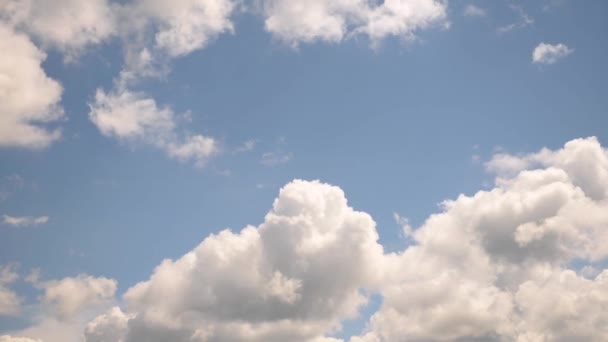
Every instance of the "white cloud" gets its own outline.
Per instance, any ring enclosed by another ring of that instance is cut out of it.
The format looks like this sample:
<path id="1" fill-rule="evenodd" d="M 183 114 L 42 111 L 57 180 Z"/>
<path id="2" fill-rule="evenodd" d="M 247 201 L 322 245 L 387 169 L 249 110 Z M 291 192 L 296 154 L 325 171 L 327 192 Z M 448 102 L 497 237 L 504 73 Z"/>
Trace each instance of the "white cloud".
<path id="1" fill-rule="evenodd" d="M 13 316 L 19 314 L 21 310 L 21 298 L 13 291 L 8 288 L 8 286 L 19 278 L 18 274 L 15 271 L 15 265 L 11 264 L 0 266 L 0 316 Z"/>
<path id="2" fill-rule="evenodd" d="M 55 122 L 63 117 L 63 111 L 59 105 L 62 89 L 60 84 L 47 76 L 41 67 L 46 55 L 35 46 L 26 35 L 17 33 L 11 28 L 0 22 L 0 51 L 4 51 L 0 60 L 0 114 L 0 146 L 13 146 L 37 149 L 46 147 L 61 137 L 60 129 L 50 128 L 46 125 Z"/>
<path id="3" fill-rule="evenodd" d="M 2 220 L 3 224 L 8 225 L 19 227 L 30 226 L 45 224 L 48 222 L 49 218 L 48 216 L 43 216 L 37 217 L 27 216 L 21 217 L 5 215 L 2 216 Z"/>
<path id="4" fill-rule="evenodd" d="M 76 56 L 86 48 L 104 41 L 114 34 L 117 24 L 116 24 L 112 7 L 107 0 L 89 0 L 85 1 L 75 0 L 56 0 L 51 2 L 44 0 L 3 0 L 1 4 L 0 15 L 13 25 L 39 39 L 44 46 L 56 48 L 64 52 L 68 58 Z"/>
<path id="5" fill-rule="evenodd" d="M 12 331 L 7 335 L 0 337 L 1 342 L 3 337 L 7 342 L 35 341 L 56 342 L 83 341 L 83 334 L 86 324 L 99 314 L 115 305 L 114 295 L 117 285 L 116 280 L 100 277 L 94 277 L 84 274 L 73 277 L 67 277 L 59 280 L 39 281 L 39 271 L 35 271 L 24 279 L 29 282 L 43 294 L 38 297 L 38 302 L 27 309 L 28 314 L 27 318 L 30 322 L 30 326 L 18 331 Z"/>
<path id="6" fill-rule="evenodd" d="M 574 52 L 574 50 L 561 43 L 557 44 L 549 44 L 542 42 L 534 49 L 532 55 L 532 59 L 533 63 L 542 64 L 553 64 Z"/>
<path id="7" fill-rule="evenodd" d="M 338 326 L 343 319 L 356 315 L 357 309 L 367 301 L 359 289 L 372 286 L 377 280 L 378 273 L 376 267 L 381 261 L 382 247 L 376 242 L 378 238 L 373 221 L 369 215 L 355 211 L 347 205 L 343 192 L 338 188 L 317 182 L 294 181 L 283 188 L 263 223 L 257 227 L 247 226 L 239 234 L 226 230 L 208 237 L 196 248 L 177 260 L 165 260 L 156 269 L 151 278 L 130 288 L 124 296 L 128 309 L 126 314 L 116 309 L 92 322 L 86 330 L 87 341 L 104 341 L 104 333 L 116 340 L 115 331 L 123 331 L 123 341 L 192 341 L 322 341 L 321 337 Z"/>
<path id="8" fill-rule="evenodd" d="M 30 279 L 35 287 L 45 292 L 41 297 L 42 303 L 49 312 L 60 320 L 67 320 L 87 310 L 87 308 L 105 306 L 113 300 L 117 285 L 116 280 L 100 277 L 94 277 L 82 274 L 76 277 L 67 277 L 60 280 L 39 281 L 36 276 Z"/>
<path id="9" fill-rule="evenodd" d="M 102 90 L 98 90 L 94 100 L 90 105 L 89 117 L 103 135 L 116 138 L 134 144 L 145 144 L 157 147 L 164 151 L 171 157 L 180 161 L 192 161 L 196 164 L 202 166 L 213 155 L 219 152 L 218 144 L 213 138 L 204 136 L 199 134 L 182 138 L 176 133 L 177 123 L 177 116 L 170 107 L 159 108 L 155 100 L 140 92 L 135 92 L 119 87 L 111 93 L 106 93 Z"/>
<path id="10" fill-rule="evenodd" d="M 432 215 L 413 234 L 415 244 L 399 254 L 387 256 L 385 267 L 386 276 L 382 290 L 383 306 L 371 319 L 368 333 L 356 341 L 393 341 L 397 340 L 448 341 L 598 341 L 608 339 L 608 329 L 604 328 L 608 315 L 602 308 L 608 305 L 608 270 L 596 271 L 597 276 L 589 280 L 568 268 L 572 259 L 592 264 L 608 258 L 608 153 L 594 138 L 572 140 L 561 149 L 554 151 L 544 149 L 534 154 L 510 157 L 524 160 L 519 164 L 508 161 L 510 175 L 502 175 L 494 189 L 444 202 L 442 212 Z M 523 168 L 515 174 L 512 165 Z M 502 156 L 498 163 L 506 159 Z"/>
<path id="11" fill-rule="evenodd" d="M 261 0 L 265 21 L 266 30 L 279 39 L 293 46 L 297 46 L 301 43 L 309 43 L 317 41 L 338 42 L 350 36 L 363 34 L 370 38 L 372 44 L 376 44 L 385 37 L 394 36 L 410 39 L 415 36 L 416 31 L 444 22 L 446 18 L 446 5 L 444 1 L 434 0 L 388 0 L 379 5 L 375 1 L 359 0 L 314 0 L 303 2 L 297 2 L 286 0 Z"/>
<path id="12" fill-rule="evenodd" d="M 464 9 L 464 15 L 470 17 L 485 17 L 487 14 L 486 10 L 480 7 L 473 4 L 468 4 Z"/>
<path id="13" fill-rule="evenodd" d="M 156 0 L 135 0 L 118 8 L 117 12 L 122 26 L 121 33 L 126 53 L 124 71 L 128 78 L 138 78 L 144 76 L 156 76 L 165 72 L 170 59 L 187 55 L 194 51 L 204 48 L 207 44 L 221 34 L 234 31 L 231 17 L 236 6 L 236 2 L 232 0 L 180 0 L 169 3 Z"/>
<path id="14" fill-rule="evenodd" d="M 294 341 L 299 342 L 341 341 L 330 337 L 344 320 L 355 317 L 371 292 L 382 296 L 382 306 L 372 317 L 363 336 L 351 338 L 351 342 L 430 341 L 598 341 L 607 340 L 608 270 L 603 266 L 608 257 L 608 153 L 595 138 L 570 140 L 563 148 L 518 155 L 499 154 L 486 165 L 497 173 L 495 188 L 443 202 L 441 211 L 428 217 L 420 227 L 413 229 L 403 217 L 394 215 L 411 241 L 402 253 L 383 253 L 372 217 L 349 207 L 342 189 L 318 182 L 294 181 L 284 186 L 261 225 L 244 227 L 239 233 L 226 230 L 210 236 L 177 260 L 163 260 L 148 279 L 126 290 L 123 307 L 114 307 L 115 281 L 83 275 L 56 281 L 40 282 L 35 274 L 27 278 L 42 290 L 39 319 L 32 327 L 10 335 L 44 339 L 48 342 L 72 340 L 84 332 L 87 342 L 116 341 L 128 342 L 143 341 Z M 16 276 L 10 269 L 0 281 L 11 282 Z M 84 316 L 92 318 L 84 329 Z M 572 269 L 572 260 L 583 266 Z"/>

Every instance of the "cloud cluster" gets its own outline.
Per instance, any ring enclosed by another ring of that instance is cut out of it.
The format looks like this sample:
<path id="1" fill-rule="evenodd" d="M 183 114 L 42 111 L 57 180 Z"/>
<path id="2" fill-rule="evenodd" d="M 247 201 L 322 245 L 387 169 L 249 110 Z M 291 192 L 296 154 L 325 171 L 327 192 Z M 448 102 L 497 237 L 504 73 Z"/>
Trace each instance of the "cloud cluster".
<path id="1" fill-rule="evenodd" d="M 264 222 L 259 227 L 247 227 L 239 233 L 225 231 L 207 238 L 196 248 L 176 261 L 166 260 L 157 268 L 150 279 L 127 290 L 125 311 L 115 308 L 90 323 L 86 329 L 87 341 L 103 341 L 105 336 L 121 336 L 124 341 L 167 339 L 178 341 L 315 341 L 331 334 L 345 318 L 353 317 L 366 300 L 366 293 L 377 292 L 383 297 L 383 305 L 371 318 L 366 332 L 350 341 L 521 341 L 602 340 L 608 338 L 605 307 L 608 303 L 608 272 L 601 269 L 608 252 L 608 154 L 595 138 L 572 140 L 556 152 L 547 149 L 527 155 L 512 156 L 507 174 L 501 167 L 506 155 L 497 155 L 486 165 L 498 173 L 496 188 L 444 202 L 442 212 L 430 216 L 420 228 L 408 230 L 413 244 L 400 253 L 385 254 L 378 243 L 374 223 L 368 215 L 349 208 L 341 189 L 316 182 L 295 181 L 284 187 Z M 585 268 L 569 268 L 573 259 L 584 264 Z"/>
<path id="2" fill-rule="evenodd" d="M 594 275 L 569 267 L 573 261 L 600 267 L 608 255 L 608 153 L 595 138 L 573 140 L 556 152 L 546 149 L 530 155 L 510 156 L 507 164 L 505 155 L 496 156 L 487 166 L 498 171 L 501 167 L 517 165 L 518 170 L 510 169 L 508 175 L 500 174 L 494 189 L 444 202 L 442 212 L 431 216 L 412 234 L 416 244 L 399 254 L 387 257 L 382 308 L 371 319 L 368 333 L 354 341 L 459 341 L 463 340 L 504 341 L 598 341 L 608 339 L 608 330 L 605 325 L 608 315 L 603 309 L 608 303 L 608 270 L 598 270 Z"/>
<path id="3" fill-rule="evenodd" d="M 533 63 L 540 64 L 553 64 L 574 52 L 574 50 L 563 44 L 549 44 L 542 42 L 535 48 L 532 55 L 532 59 Z"/>
<path id="4" fill-rule="evenodd" d="M 446 2 L 439 0 L 389 0 L 381 2 L 366 0 L 314 0 L 303 2 L 284 0 L 261 0 L 266 30 L 279 39 L 293 46 L 297 46 L 301 43 L 308 43 L 317 41 L 338 42 L 351 36 L 366 35 L 373 44 L 388 36 L 396 36 L 408 39 L 413 38 L 416 31 L 443 22 L 446 18 Z"/>
<path id="5" fill-rule="evenodd" d="M 117 285 L 115 280 L 102 277 L 95 277 L 84 274 L 73 277 L 68 277 L 57 280 L 40 280 L 39 271 L 35 271 L 23 279 L 28 282 L 41 293 L 36 304 L 21 308 L 11 313 L 13 315 L 19 315 L 20 311 L 27 312 L 31 325 L 23 330 L 11 332 L 7 335 L 0 336 L 0 342 L 35 342 L 39 341 L 52 342 L 82 341 L 84 337 L 83 331 L 85 325 L 100 313 L 115 305 L 115 293 Z M 14 266 L 6 266 L 0 270 L 0 284 L 4 282 L 13 282 L 20 277 L 14 270 Z M 2 284 L 0 286 L 0 297 L 2 292 Z"/>
<path id="6" fill-rule="evenodd" d="M 294 181 L 284 186 L 261 225 L 244 227 L 239 233 L 227 229 L 204 239 L 197 247 L 176 260 L 164 260 L 147 280 L 130 287 L 123 296 L 123 305 L 112 307 L 116 284 L 114 280 L 83 275 L 58 281 L 40 282 L 35 275 L 27 278 L 41 291 L 41 317 L 34 327 L 12 334 L 51 342 L 84 339 L 89 342 L 116 341 L 252 341 L 339 342 L 333 336 L 344 320 L 356 317 L 373 292 L 382 297 L 381 307 L 372 315 L 363 334 L 351 338 L 349 342 L 428 341 L 602 341 L 608 339 L 608 268 L 608 153 L 595 138 L 570 140 L 563 148 L 520 155 L 497 154 L 485 166 L 497 175 L 495 188 L 443 202 L 441 211 L 428 217 L 421 226 L 413 229 L 405 219 L 396 215 L 410 243 L 401 253 L 384 253 L 372 217 L 349 206 L 342 189 L 316 181 Z M 15 279 L 10 268 L 2 278 L 5 284 Z M 58 337 L 60 331 L 69 331 L 72 335 Z M 93 319 L 93 312 L 107 311 Z M 91 318 L 85 326 L 84 316 Z"/>
<path id="7" fill-rule="evenodd" d="M 121 330 L 124 341 L 236 341 L 321 341 L 324 333 L 339 327 L 340 321 L 356 315 L 358 308 L 367 301 L 360 289 L 373 286 L 378 280 L 377 266 L 383 254 L 373 220 L 367 214 L 355 211 L 348 206 L 344 194 L 339 188 L 316 182 L 294 181 L 283 188 L 263 223 L 257 227 L 249 226 L 237 233 L 226 230 L 205 239 L 198 247 L 177 260 L 165 260 L 158 266 L 149 280 L 135 285 L 124 296 L 127 303 L 127 312 L 123 313 L 117 308 L 93 321 L 86 329 L 87 341 L 104 341 Z"/>

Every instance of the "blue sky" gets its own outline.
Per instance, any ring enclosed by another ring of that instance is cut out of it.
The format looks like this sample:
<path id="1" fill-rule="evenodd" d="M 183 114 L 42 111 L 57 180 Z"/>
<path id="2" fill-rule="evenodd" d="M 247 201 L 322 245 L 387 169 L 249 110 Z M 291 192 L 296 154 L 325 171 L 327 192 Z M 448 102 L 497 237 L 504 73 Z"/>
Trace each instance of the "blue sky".
<path id="1" fill-rule="evenodd" d="M 150 77 L 143 76 L 128 85 L 129 91 L 139 92 L 156 101 L 158 108 L 171 107 L 178 137 L 200 134 L 214 139 L 217 149 L 201 162 L 171 157 L 165 147 L 145 139 L 104 134 L 90 117 L 98 88 L 109 94 L 119 88 L 121 70 L 127 70 L 124 41 L 119 34 L 85 46 L 72 61 L 65 61 L 71 50 L 28 28 L 29 22 L 15 26 L 13 34 L 27 35 L 48 57 L 40 64 L 45 74 L 64 88 L 58 104 L 66 114 L 44 127 L 60 127 L 62 137 L 39 149 L 8 142 L 0 146 L 1 214 L 16 218 L 49 217 L 46 223 L 19 226 L 5 222 L 0 225 L 0 265 L 13 265 L 20 278 L 9 287 L 22 298 L 23 314 L 0 316 L 0 332 L 14 333 L 31 325 L 43 285 L 24 281 L 32 269 L 39 269 L 42 279 L 59 279 L 85 274 L 117 280 L 116 303 L 124 305 L 121 295 L 138 282 L 147 280 L 164 258 L 176 259 L 197 246 L 208 235 L 229 228 L 236 232 L 247 225 L 260 225 L 282 187 L 294 179 L 317 180 L 342 188 L 351 207 L 373 216 L 384 252 L 400 252 L 409 244 L 393 214 L 408 218 L 411 226 L 420 227 L 431 214 L 440 212 L 439 202 L 493 187 L 495 175 L 485 164 L 498 152 L 519 156 L 546 148 L 557 150 L 570 140 L 594 136 L 603 144 L 608 140 L 608 99 L 606 95 L 608 4 L 602 1 L 475 2 L 465 0 L 445 2 L 445 18 L 414 28 L 407 38 L 394 33 L 374 42 L 362 34 L 330 41 L 318 37 L 310 41 L 288 42 L 264 25 L 268 15 L 250 5 L 234 10 L 230 17 L 233 29 L 214 34 L 206 44 L 178 57 L 158 59 L 166 73 Z M 370 315 L 379 308 L 380 294 L 362 316 L 333 335 L 343 338 L 361 334 Z M 533 61 L 533 50 L 543 43 L 568 47 L 554 62 Z M 478 15 L 466 14 L 467 6 L 477 6 Z"/>

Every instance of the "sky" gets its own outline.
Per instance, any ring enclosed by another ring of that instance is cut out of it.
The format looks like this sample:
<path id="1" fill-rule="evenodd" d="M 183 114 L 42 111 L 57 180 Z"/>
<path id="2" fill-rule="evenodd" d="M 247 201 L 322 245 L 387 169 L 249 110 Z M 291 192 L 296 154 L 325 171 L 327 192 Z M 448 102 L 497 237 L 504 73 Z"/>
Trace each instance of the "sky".
<path id="1" fill-rule="evenodd" d="M 0 303 L 0 342 L 277 341 L 316 342 L 455 341 L 605 341 L 608 335 L 608 189 L 608 65 L 608 5 L 605 1 L 541 0 L 536 1 L 410 0 L 182 0 L 167 2 L 152 0 L 0 0 Z"/>

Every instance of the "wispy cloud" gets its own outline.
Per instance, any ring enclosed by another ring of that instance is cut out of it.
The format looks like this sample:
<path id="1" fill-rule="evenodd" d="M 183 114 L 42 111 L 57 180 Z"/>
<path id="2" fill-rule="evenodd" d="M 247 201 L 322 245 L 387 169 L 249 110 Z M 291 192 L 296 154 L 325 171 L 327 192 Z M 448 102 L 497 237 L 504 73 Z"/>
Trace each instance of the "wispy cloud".
<path id="1" fill-rule="evenodd" d="M 500 27 L 496 30 L 500 33 L 506 33 L 515 30 L 524 28 L 534 23 L 534 19 L 527 13 L 525 11 L 522 6 L 512 5 L 509 7 L 518 15 L 518 20 L 510 24 Z"/>
<path id="2" fill-rule="evenodd" d="M 271 167 L 286 163 L 292 160 L 294 155 L 290 152 L 286 153 L 278 152 L 267 152 L 262 155 L 262 157 L 260 161 L 263 165 Z"/>
<path id="3" fill-rule="evenodd" d="M 478 6 L 472 4 L 468 4 L 464 9 L 464 15 L 470 17 L 485 17 L 487 14 L 486 10 Z"/>
<path id="4" fill-rule="evenodd" d="M 18 227 L 33 226 L 37 225 L 46 224 L 49 220 L 49 216 L 32 217 L 34 216 L 12 216 L 4 214 L 2 217 L 2 224 Z"/>

